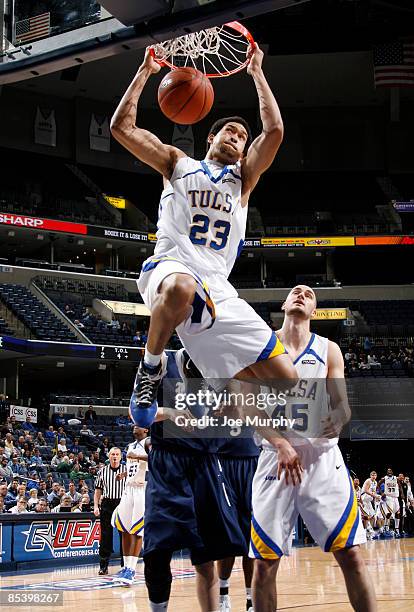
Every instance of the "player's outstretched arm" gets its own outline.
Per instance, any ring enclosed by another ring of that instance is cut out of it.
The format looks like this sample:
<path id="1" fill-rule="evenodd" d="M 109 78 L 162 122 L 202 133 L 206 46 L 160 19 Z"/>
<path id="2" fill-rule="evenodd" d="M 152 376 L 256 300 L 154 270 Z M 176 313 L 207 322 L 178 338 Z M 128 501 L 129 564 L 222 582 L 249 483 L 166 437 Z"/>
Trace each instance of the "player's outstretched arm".
<path id="1" fill-rule="evenodd" d="M 264 75 L 262 67 L 263 52 L 256 44 L 249 49 L 250 62 L 247 68 L 247 73 L 253 77 L 259 100 L 260 116 L 262 124 L 262 132 L 253 142 L 249 148 L 247 155 L 243 163 L 243 191 L 249 193 L 253 190 L 259 179 L 261 174 L 272 164 L 283 138 L 284 128 L 280 110 L 272 91 Z"/>
<path id="2" fill-rule="evenodd" d="M 159 72 L 160 66 L 155 61 L 147 48 L 144 60 L 120 102 L 111 120 L 111 132 L 115 139 L 136 157 L 162 174 L 165 178 L 170 179 L 178 159 L 186 155 L 177 148 L 170 145 L 163 144 L 153 133 L 138 127 L 136 123 L 138 102 L 144 87 L 150 76 Z"/>

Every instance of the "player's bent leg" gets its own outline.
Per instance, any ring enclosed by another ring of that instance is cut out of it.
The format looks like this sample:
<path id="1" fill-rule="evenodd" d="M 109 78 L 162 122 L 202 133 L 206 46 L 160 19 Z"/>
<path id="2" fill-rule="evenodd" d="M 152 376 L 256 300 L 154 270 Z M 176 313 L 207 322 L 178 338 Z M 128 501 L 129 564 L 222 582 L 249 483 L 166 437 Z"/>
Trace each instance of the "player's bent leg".
<path id="1" fill-rule="evenodd" d="M 358 612 L 376 612 L 377 608 L 375 592 L 373 583 L 369 574 L 359 546 L 348 547 L 333 553 L 342 571 L 344 576 L 348 594 L 353 609 Z"/>
<path id="2" fill-rule="evenodd" d="M 280 559 L 254 559 L 254 568 L 252 584 L 253 607 L 255 611 L 265 612 L 275 612 L 277 608 L 276 577 L 279 566 Z"/>
<path id="3" fill-rule="evenodd" d="M 170 565 L 172 556 L 172 551 L 162 550 L 156 550 L 144 555 L 144 570 L 145 578 L 151 610 L 162 609 L 166 610 L 168 606 L 168 602 L 170 597 L 172 578 Z"/>
<path id="4" fill-rule="evenodd" d="M 219 612 L 219 582 L 214 562 L 210 561 L 199 565 L 195 565 L 196 575 L 196 587 L 198 600 L 201 612 Z"/>
<path id="5" fill-rule="evenodd" d="M 141 427 L 149 427 L 154 421 L 157 409 L 157 394 L 159 385 L 166 372 L 166 359 L 164 349 L 176 327 L 186 319 L 191 312 L 195 294 L 196 280 L 189 274 L 172 272 L 163 278 L 158 286 L 154 285 L 155 296 L 148 302 L 151 307 L 151 318 L 144 358 L 138 369 L 130 402 L 129 413 L 134 423 Z M 154 282 L 158 282 L 155 277 Z"/>
<path id="6" fill-rule="evenodd" d="M 158 288 L 158 292 L 151 307 L 151 320 L 148 334 L 147 347 L 150 353 L 156 355 L 161 354 L 169 340 L 176 327 L 188 317 L 193 303 L 196 289 L 196 281 L 191 275 L 182 273 L 172 273 L 164 279 Z"/>

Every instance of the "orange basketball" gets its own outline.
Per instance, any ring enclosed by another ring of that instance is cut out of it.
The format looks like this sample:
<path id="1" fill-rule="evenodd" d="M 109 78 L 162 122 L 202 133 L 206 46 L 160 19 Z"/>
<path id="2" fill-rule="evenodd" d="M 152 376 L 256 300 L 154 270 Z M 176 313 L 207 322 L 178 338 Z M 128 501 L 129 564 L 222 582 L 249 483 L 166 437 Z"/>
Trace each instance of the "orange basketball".
<path id="1" fill-rule="evenodd" d="M 173 70 L 166 74 L 162 80 L 158 90 L 158 99 L 159 105 L 164 115 L 177 124 L 190 125 L 202 120 L 210 111 L 214 100 L 214 91 L 210 81 L 204 74 L 192 67 L 181 67 Z"/>

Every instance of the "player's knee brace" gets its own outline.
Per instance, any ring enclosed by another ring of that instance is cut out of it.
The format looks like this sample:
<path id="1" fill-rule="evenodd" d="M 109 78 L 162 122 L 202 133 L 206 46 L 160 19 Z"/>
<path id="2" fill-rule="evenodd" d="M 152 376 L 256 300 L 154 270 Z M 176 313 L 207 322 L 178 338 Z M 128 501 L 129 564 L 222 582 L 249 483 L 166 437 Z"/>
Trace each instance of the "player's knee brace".
<path id="1" fill-rule="evenodd" d="M 170 596 L 172 577 L 170 565 L 172 554 L 168 551 L 154 551 L 144 556 L 144 571 L 146 584 L 150 601 L 153 603 L 162 603 L 168 601 Z"/>

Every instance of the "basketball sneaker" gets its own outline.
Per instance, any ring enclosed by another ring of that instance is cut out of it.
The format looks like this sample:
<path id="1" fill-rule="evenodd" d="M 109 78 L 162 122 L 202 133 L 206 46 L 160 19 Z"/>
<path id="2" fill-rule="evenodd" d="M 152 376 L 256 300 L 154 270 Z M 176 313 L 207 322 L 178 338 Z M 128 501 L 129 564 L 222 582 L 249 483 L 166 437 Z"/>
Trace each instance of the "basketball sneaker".
<path id="1" fill-rule="evenodd" d="M 164 352 L 158 367 L 153 368 L 144 363 L 143 358 L 139 366 L 135 380 L 133 392 L 130 400 L 129 413 L 133 422 L 140 427 L 145 428 L 149 427 L 153 422 L 155 418 L 158 406 L 157 401 L 157 395 L 159 386 L 167 371 L 167 358 Z"/>
<path id="2" fill-rule="evenodd" d="M 121 582 L 126 586 L 131 586 L 133 583 L 135 579 L 135 570 L 133 570 L 127 567 L 124 567 L 122 571 L 117 574 L 117 579 Z"/>
<path id="3" fill-rule="evenodd" d="M 220 606 L 219 611 L 222 612 L 227 612 L 231 611 L 231 603 L 230 596 L 228 595 L 221 595 L 220 598 Z"/>

